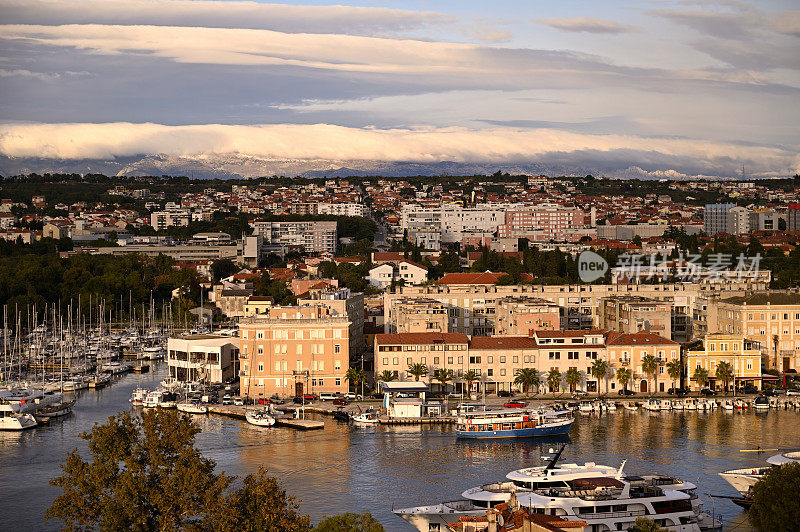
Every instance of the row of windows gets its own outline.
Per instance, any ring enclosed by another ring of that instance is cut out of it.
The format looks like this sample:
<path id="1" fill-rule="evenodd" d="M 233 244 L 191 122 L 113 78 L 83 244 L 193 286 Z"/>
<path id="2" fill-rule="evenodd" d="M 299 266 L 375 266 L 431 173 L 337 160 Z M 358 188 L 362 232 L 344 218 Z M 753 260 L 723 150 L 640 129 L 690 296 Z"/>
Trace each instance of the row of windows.
<path id="1" fill-rule="evenodd" d="M 331 329 L 311 329 L 301 330 L 275 329 L 272 332 L 272 339 L 282 340 L 295 339 L 326 339 L 326 331 Z M 244 339 L 266 339 L 265 331 L 243 331 Z M 333 329 L 333 339 L 343 338 L 343 329 Z"/>

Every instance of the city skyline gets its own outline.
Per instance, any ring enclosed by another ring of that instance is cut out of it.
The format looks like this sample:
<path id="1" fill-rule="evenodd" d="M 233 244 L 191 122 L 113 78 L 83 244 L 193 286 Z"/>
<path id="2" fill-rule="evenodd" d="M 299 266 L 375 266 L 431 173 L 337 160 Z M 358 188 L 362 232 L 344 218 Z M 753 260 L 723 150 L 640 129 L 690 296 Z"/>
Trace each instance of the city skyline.
<path id="1" fill-rule="evenodd" d="M 401 164 L 430 165 L 453 163 L 477 170 L 497 164 L 529 172 L 573 173 L 588 170 L 615 177 L 676 178 L 739 176 L 744 165 L 748 177 L 790 176 L 800 171 L 797 140 L 800 14 L 789 2 L 604 2 L 595 4 L 531 2 L 349 2 L 347 6 L 309 5 L 317 2 L 265 3 L 155 0 L 62 2 L 58 1 L 0 1 L 2 56 L 0 79 L 5 97 L 0 112 L 0 172 L 9 173 L 9 168 L 92 169 L 84 160 L 119 161 L 141 157 L 179 158 L 163 168 L 184 170 L 218 158 L 229 164 L 255 164 L 249 175 L 273 168 L 275 161 L 295 161 L 281 168 L 287 175 L 342 167 L 392 172 Z M 143 164 L 112 169 L 131 174 L 163 167 Z"/>

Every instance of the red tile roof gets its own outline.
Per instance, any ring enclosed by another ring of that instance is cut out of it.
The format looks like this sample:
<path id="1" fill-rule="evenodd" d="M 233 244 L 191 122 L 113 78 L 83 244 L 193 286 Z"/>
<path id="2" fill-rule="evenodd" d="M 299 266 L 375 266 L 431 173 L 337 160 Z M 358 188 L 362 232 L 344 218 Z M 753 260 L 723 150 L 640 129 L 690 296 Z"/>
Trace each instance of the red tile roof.
<path id="1" fill-rule="evenodd" d="M 537 347 L 536 339 L 522 336 L 495 336 L 493 337 L 473 337 L 470 342 L 470 349 L 532 349 Z"/>
<path id="2" fill-rule="evenodd" d="M 612 346 L 619 345 L 679 345 L 678 342 L 665 338 L 657 334 L 644 331 L 629 334 L 625 334 L 612 331 L 606 332 L 606 345 Z"/>
<path id="3" fill-rule="evenodd" d="M 465 334 L 457 333 L 440 333 L 424 332 L 422 333 L 402 333 L 380 334 L 376 334 L 376 344 L 385 345 L 406 345 L 429 344 L 468 344 L 468 339 Z"/>
<path id="4" fill-rule="evenodd" d="M 502 272 L 495 273 L 486 271 L 488 272 L 476 273 L 448 273 L 438 280 L 439 284 L 452 284 L 491 285 L 495 284 L 499 278 L 506 274 Z"/>

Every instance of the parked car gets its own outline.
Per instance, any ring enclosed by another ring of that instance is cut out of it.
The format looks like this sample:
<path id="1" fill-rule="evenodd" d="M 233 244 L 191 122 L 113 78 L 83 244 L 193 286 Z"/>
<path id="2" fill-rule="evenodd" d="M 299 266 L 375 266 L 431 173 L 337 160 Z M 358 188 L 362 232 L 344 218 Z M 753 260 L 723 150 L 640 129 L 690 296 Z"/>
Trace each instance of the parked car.
<path id="1" fill-rule="evenodd" d="M 572 397 L 576 399 L 588 396 L 589 394 L 588 392 L 581 390 L 575 390 L 572 395 Z"/>
<path id="2" fill-rule="evenodd" d="M 618 391 L 619 396 L 620 395 L 631 396 L 636 395 L 636 392 L 632 391 L 634 390 L 626 389 L 622 389 Z"/>
<path id="3" fill-rule="evenodd" d="M 451 399 L 463 399 L 464 395 L 461 393 L 452 392 L 448 394 L 447 397 Z"/>
<path id="4" fill-rule="evenodd" d="M 267 398 L 259 397 L 257 400 L 257 404 L 263 405 L 267 405 L 271 404 L 271 400 Z"/>
<path id="5" fill-rule="evenodd" d="M 384 394 L 381 392 L 375 392 L 377 393 L 373 393 L 370 397 L 374 399 L 383 399 Z M 429 396 L 434 396 L 431 394 L 429 394 Z"/>
<path id="6" fill-rule="evenodd" d="M 319 399 L 322 401 L 327 401 L 331 400 L 331 401 L 337 398 L 337 394 L 328 392 L 323 392 L 319 394 Z"/>
<path id="7" fill-rule="evenodd" d="M 742 387 L 737 390 L 738 393 L 747 394 L 758 394 L 759 390 L 753 386 L 744 386 L 746 387 Z"/>
<path id="8" fill-rule="evenodd" d="M 796 389 L 790 388 L 791 389 L 787 389 L 786 394 L 788 396 L 796 396 L 800 395 L 800 389 Z"/>
<path id="9" fill-rule="evenodd" d="M 222 399 L 222 404 L 225 405 L 231 405 L 232 403 L 232 399 L 230 395 L 229 394 L 225 394 Z"/>
<path id="10" fill-rule="evenodd" d="M 497 392 L 497 396 L 500 397 L 513 397 L 513 393 L 510 391 L 505 390 L 501 390 Z"/>
<path id="11" fill-rule="evenodd" d="M 504 405 L 505 408 L 524 408 L 526 405 L 526 403 L 522 401 L 516 400 L 507 401 Z"/>
<path id="12" fill-rule="evenodd" d="M 668 389 L 668 394 L 673 395 L 681 396 L 689 394 L 689 390 L 681 387 L 673 388 L 672 387 Z"/>
<path id="13" fill-rule="evenodd" d="M 285 403 L 285 401 L 276 394 L 275 394 L 269 397 L 272 404 L 275 404 L 280 405 Z"/>
<path id="14" fill-rule="evenodd" d="M 313 401 L 317 399 L 317 396 L 313 394 L 302 394 L 304 395 L 294 397 L 293 399 L 293 403 L 297 404 L 308 403 Z"/>
<path id="15" fill-rule="evenodd" d="M 774 388 L 774 390 L 773 390 L 776 395 L 785 395 L 786 393 L 786 389 L 782 388 Z"/>
<path id="16" fill-rule="evenodd" d="M 243 406 L 244 404 L 244 402 L 242 398 L 238 396 L 234 396 L 232 399 L 233 405 L 238 406 Z"/>
<path id="17" fill-rule="evenodd" d="M 707 388 L 703 388 L 702 390 L 701 388 L 700 394 L 706 396 L 716 396 L 718 391 Z"/>
<path id="18" fill-rule="evenodd" d="M 777 395 L 774 389 L 772 388 L 766 388 L 762 390 L 762 395 L 763 395 L 767 397 L 773 397 Z"/>
<path id="19" fill-rule="evenodd" d="M 361 395 L 359 395 L 353 392 L 347 392 L 344 396 L 344 398 L 350 401 L 358 400 L 362 399 Z"/>
<path id="20" fill-rule="evenodd" d="M 332 401 L 332 404 L 338 406 L 347 406 L 349 403 L 349 401 L 343 398 L 337 398 Z"/>

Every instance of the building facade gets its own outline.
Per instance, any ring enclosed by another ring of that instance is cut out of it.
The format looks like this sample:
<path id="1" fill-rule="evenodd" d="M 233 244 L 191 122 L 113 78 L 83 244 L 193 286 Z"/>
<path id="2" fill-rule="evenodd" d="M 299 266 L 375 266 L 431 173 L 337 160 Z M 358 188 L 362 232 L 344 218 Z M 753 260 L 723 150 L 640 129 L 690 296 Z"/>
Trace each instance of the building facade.
<path id="1" fill-rule="evenodd" d="M 328 308 L 321 306 L 301 307 L 272 307 L 267 315 L 244 318 L 239 322 L 241 371 L 240 389 L 242 394 L 251 397 L 265 397 L 276 394 L 286 397 L 309 393 L 317 394 L 322 392 L 345 393 L 349 387 L 344 377 L 349 367 L 349 339 L 350 323 L 346 316 L 332 316 Z"/>
<path id="2" fill-rule="evenodd" d="M 722 362 L 728 363 L 732 371 L 730 384 L 738 388 L 742 386 L 751 386 L 761 389 L 761 352 L 757 349 L 755 344 L 740 334 L 709 334 L 704 337 L 703 350 L 691 350 L 686 352 L 686 366 L 691 389 L 696 391 L 705 386 L 715 389 L 723 388 L 724 384 L 717 376 L 717 367 Z M 701 383 L 695 377 L 695 371 L 698 367 L 706 370 L 708 378 L 708 383 Z"/>
<path id="3" fill-rule="evenodd" d="M 214 335 L 192 335 L 168 338 L 166 359 L 169 376 L 183 382 L 223 383 L 235 378 L 238 365 L 239 343 L 236 338 Z"/>

